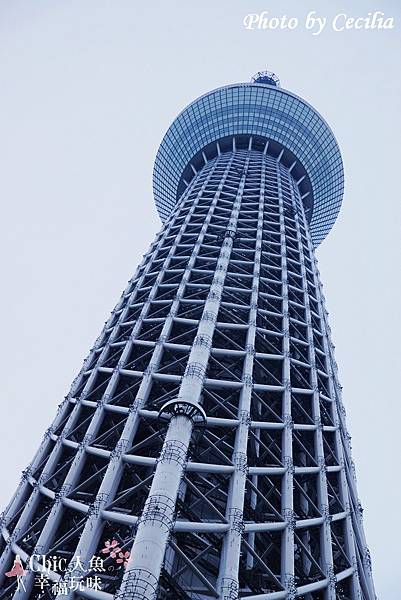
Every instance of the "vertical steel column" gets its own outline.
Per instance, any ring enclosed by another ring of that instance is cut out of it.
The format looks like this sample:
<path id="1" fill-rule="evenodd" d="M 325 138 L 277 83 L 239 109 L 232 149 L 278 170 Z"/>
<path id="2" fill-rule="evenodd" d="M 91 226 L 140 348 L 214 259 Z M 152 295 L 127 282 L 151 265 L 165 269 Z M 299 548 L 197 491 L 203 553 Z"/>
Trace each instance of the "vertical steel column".
<path id="1" fill-rule="evenodd" d="M 313 336 L 311 311 L 309 297 L 306 272 L 304 248 L 299 223 L 303 224 L 309 240 L 308 226 L 306 221 L 302 204 L 299 198 L 299 192 L 292 183 L 291 188 L 292 199 L 296 209 L 295 218 L 297 225 L 297 234 L 300 256 L 300 263 L 303 283 L 304 297 L 307 319 L 307 334 L 309 349 L 309 360 L 311 367 L 311 383 L 313 391 L 312 397 L 313 417 L 316 425 L 315 434 L 315 453 L 319 467 L 317 491 L 318 495 L 318 507 L 323 517 L 323 522 L 320 529 L 321 565 L 327 575 L 328 585 L 324 590 L 325 600 L 335 600 L 336 596 L 331 538 L 331 533 L 329 508 L 323 438 L 320 410 L 320 404 L 314 341 Z M 298 198 L 298 207 L 295 199 Z"/>
<path id="2" fill-rule="evenodd" d="M 150 491 L 141 516 L 131 554 L 118 597 L 127 600 L 153 600 L 156 596 L 158 581 L 167 545 L 174 520 L 176 500 L 185 465 L 194 422 L 193 418 L 194 412 L 184 415 L 177 410 L 172 416 L 157 465 Z M 180 388 L 177 406 L 187 405 L 196 408 L 200 402 L 203 384 L 210 353 L 210 347 L 194 343 L 191 349 L 186 370 Z M 231 237 L 226 237 L 221 250 L 213 280 L 198 329 L 197 338 L 212 339 L 233 241 Z M 227 231 L 235 232 L 245 179 L 245 175 L 242 175 L 237 195 L 227 227 Z"/>
<path id="3" fill-rule="evenodd" d="M 243 509 L 247 470 L 247 450 L 250 419 L 250 410 L 252 394 L 252 384 L 253 366 L 255 351 L 255 337 L 260 268 L 260 262 L 264 209 L 265 162 L 263 160 L 261 168 L 261 182 L 260 186 L 258 220 L 257 228 L 251 301 L 249 316 L 249 324 L 246 343 L 246 354 L 243 369 L 243 386 L 241 391 L 238 412 L 239 423 L 236 434 L 235 445 L 232 460 L 235 469 L 230 481 L 227 503 L 226 517 L 229 524 L 229 530 L 224 539 L 219 572 L 219 585 L 223 600 L 231 600 L 239 595 L 239 579 L 238 575 L 241 541 L 244 526 L 243 517 Z"/>
<path id="4" fill-rule="evenodd" d="M 288 272 L 287 263 L 286 232 L 284 216 L 284 205 L 281 178 L 280 162 L 277 161 L 276 169 L 277 177 L 279 210 L 280 216 L 280 232 L 283 305 L 282 303 L 283 320 L 282 324 L 283 330 L 283 380 L 284 384 L 283 399 L 283 413 L 284 425 L 282 446 L 283 462 L 286 470 L 282 480 L 281 495 L 281 509 L 286 522 L 286 527 L 282 534 L 281 571 L 282 582 L 288 592 L 288 599 L 295 598 L 296 587 L 295 582 L 294 547 L 295 516 L 293 502 L 293 479 L 294 471 L 292 447 L 292 439 L 293 425 L 291 399 L 290 356 L 289 304 L 288 299 Z"/>

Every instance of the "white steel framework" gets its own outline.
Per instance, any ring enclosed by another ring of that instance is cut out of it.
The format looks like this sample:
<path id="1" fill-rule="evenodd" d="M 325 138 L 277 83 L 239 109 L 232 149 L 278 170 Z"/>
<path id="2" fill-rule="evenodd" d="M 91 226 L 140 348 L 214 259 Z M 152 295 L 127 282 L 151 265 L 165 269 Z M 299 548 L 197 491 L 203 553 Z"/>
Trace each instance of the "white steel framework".
<path id="1" fill-rule="evenodd" d="M 3 577 L 18 553 L 25 564 L 31 556 L 56 556 L 71 565 L 66 574 L 55 569 L 48 575 L 53 582 L 81 577 L 74 556 L 88 569 L 92 555 L 99 555 L 108 540 L 116 539 L 123 551 L 130 551 L 129 565 L 101 573 L 102 591 L 84 588 L 59 598 L 199 600 L 208 598 L 262 600 L 297 599 L 312 600 L 375 600 L 369 553 L 365 540 L 341 392 L 317 266 L 299 181 L 293 175 L 293 167 L 281 163 L 282 152 L 270 154 L 268 140 L 237 134 L 223 152 L 217 139 L 215 156 L 197 170 L 118 303 L 63 403 L 1 520 L 0 599 L 43 599 L 56 597 L 49 586 L 42 590 L 35 586 L 35 572 L 27 570 L 24 589 L 16 590 L 16 582 Z"/>

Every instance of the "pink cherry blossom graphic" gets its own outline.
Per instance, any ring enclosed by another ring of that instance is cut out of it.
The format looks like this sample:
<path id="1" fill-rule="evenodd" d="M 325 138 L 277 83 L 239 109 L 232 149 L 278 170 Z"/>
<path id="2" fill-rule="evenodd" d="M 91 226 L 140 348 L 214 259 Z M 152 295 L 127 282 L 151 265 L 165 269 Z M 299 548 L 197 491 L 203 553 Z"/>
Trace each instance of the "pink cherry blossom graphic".
<path id="1" fill-rule="evenodd" d="M 118 541 L 114 539 L 110 542 L 108 539 L 105 543 L 105 547 L 100 551 L 104 554 L 110 554 L 111 558 L 116 558 L 117 554 L 122 551 L 121 550 L 121 549 L 118 545 Z"/>
<path id="2" fill-rule="evenodd" d="M 122 563 L 124 564 L 124 568 L 126 568 L 128 564 L 128 560 L 130 556 L 130 552 L 128 551 L 124 552 L 120 552 L 116 561 L 117 563 L 122 564 Z"/>

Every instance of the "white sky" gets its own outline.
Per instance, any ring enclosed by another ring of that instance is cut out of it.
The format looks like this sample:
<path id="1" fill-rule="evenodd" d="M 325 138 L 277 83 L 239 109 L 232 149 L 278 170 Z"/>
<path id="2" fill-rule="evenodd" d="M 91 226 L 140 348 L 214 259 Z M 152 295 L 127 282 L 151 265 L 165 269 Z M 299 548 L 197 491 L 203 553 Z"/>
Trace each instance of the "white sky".
<path id="1" fill-rule="evenodd" d="M 173 0 L 148 2 L 133 0 L 2 0 L 0 4 L 0 168 L 2 291 L 0 298 L 2 315 L 0 444 L 1 458 L 0 506 L 5 506 L 33 454 L 102 325 L 160 225 L 152 200 L 151 179 L 154 157 L 163 134 L 177 113 L 196 96 L 221 85 L 248 80 L 256 71 L 269 67 L 279 75 L 283 85 L 312 103 L 330 123 L 342 149 L 346 175 L 346 192 L 343 207 L 335 228 L 317 252 L 335 341 L 359 482 L 359 494 L 365 509 L 365 528 L 372 554 L 377 593 L 382 600 L 398 600 L 401 586 L 399 558 L 401 488 L 398 475 L 400 405 L 399 400 L 400 207 L 399 195 L 400 151 L 400 45 L 399 6 L 396 0 L 383 0 L 367 7 L 366 2 L 310 1 Z M 344 4 L 349 15 L 366 15 L 369 10 L 380 10 L 397 19 L 394 31 L 349 31 L 337 34 L 328 29 L 315 38 L 301 27 L 294 31 L 245 31 L 241 25 L 245 13 L 268 10 L 271 16 L 297 16 L 303 19 L 310 9 L 327 18 L 344 11 Z"/>

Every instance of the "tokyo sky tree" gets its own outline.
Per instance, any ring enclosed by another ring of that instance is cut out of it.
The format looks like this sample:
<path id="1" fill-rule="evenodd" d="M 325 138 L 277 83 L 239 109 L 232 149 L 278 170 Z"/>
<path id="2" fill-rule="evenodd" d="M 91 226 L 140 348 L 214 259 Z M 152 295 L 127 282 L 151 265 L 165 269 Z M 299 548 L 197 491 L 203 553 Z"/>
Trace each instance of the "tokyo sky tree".
<path id="1" fill-rule="evenodd" d="M 343 196 L 343 167 L 338 145 L 328 125 L 307 102 L 281 88 L 276 75 L 263 71 L 247 83 L 228 85 L 203 95 L 182 111 L 168 130 L 160 146 L 154 167 L 154 195 L 163 226 L 126 288 L 63 402 L 1 520 L 0 599 L 203 600 L 214 598 L 225 600 L 375 600 L 370 557 L 363 531 L 362 516 L 329 327 L 314 250 L 334 225 Z M 22 578 L 12 577 L 18 559 L 26 571 Z"/>

